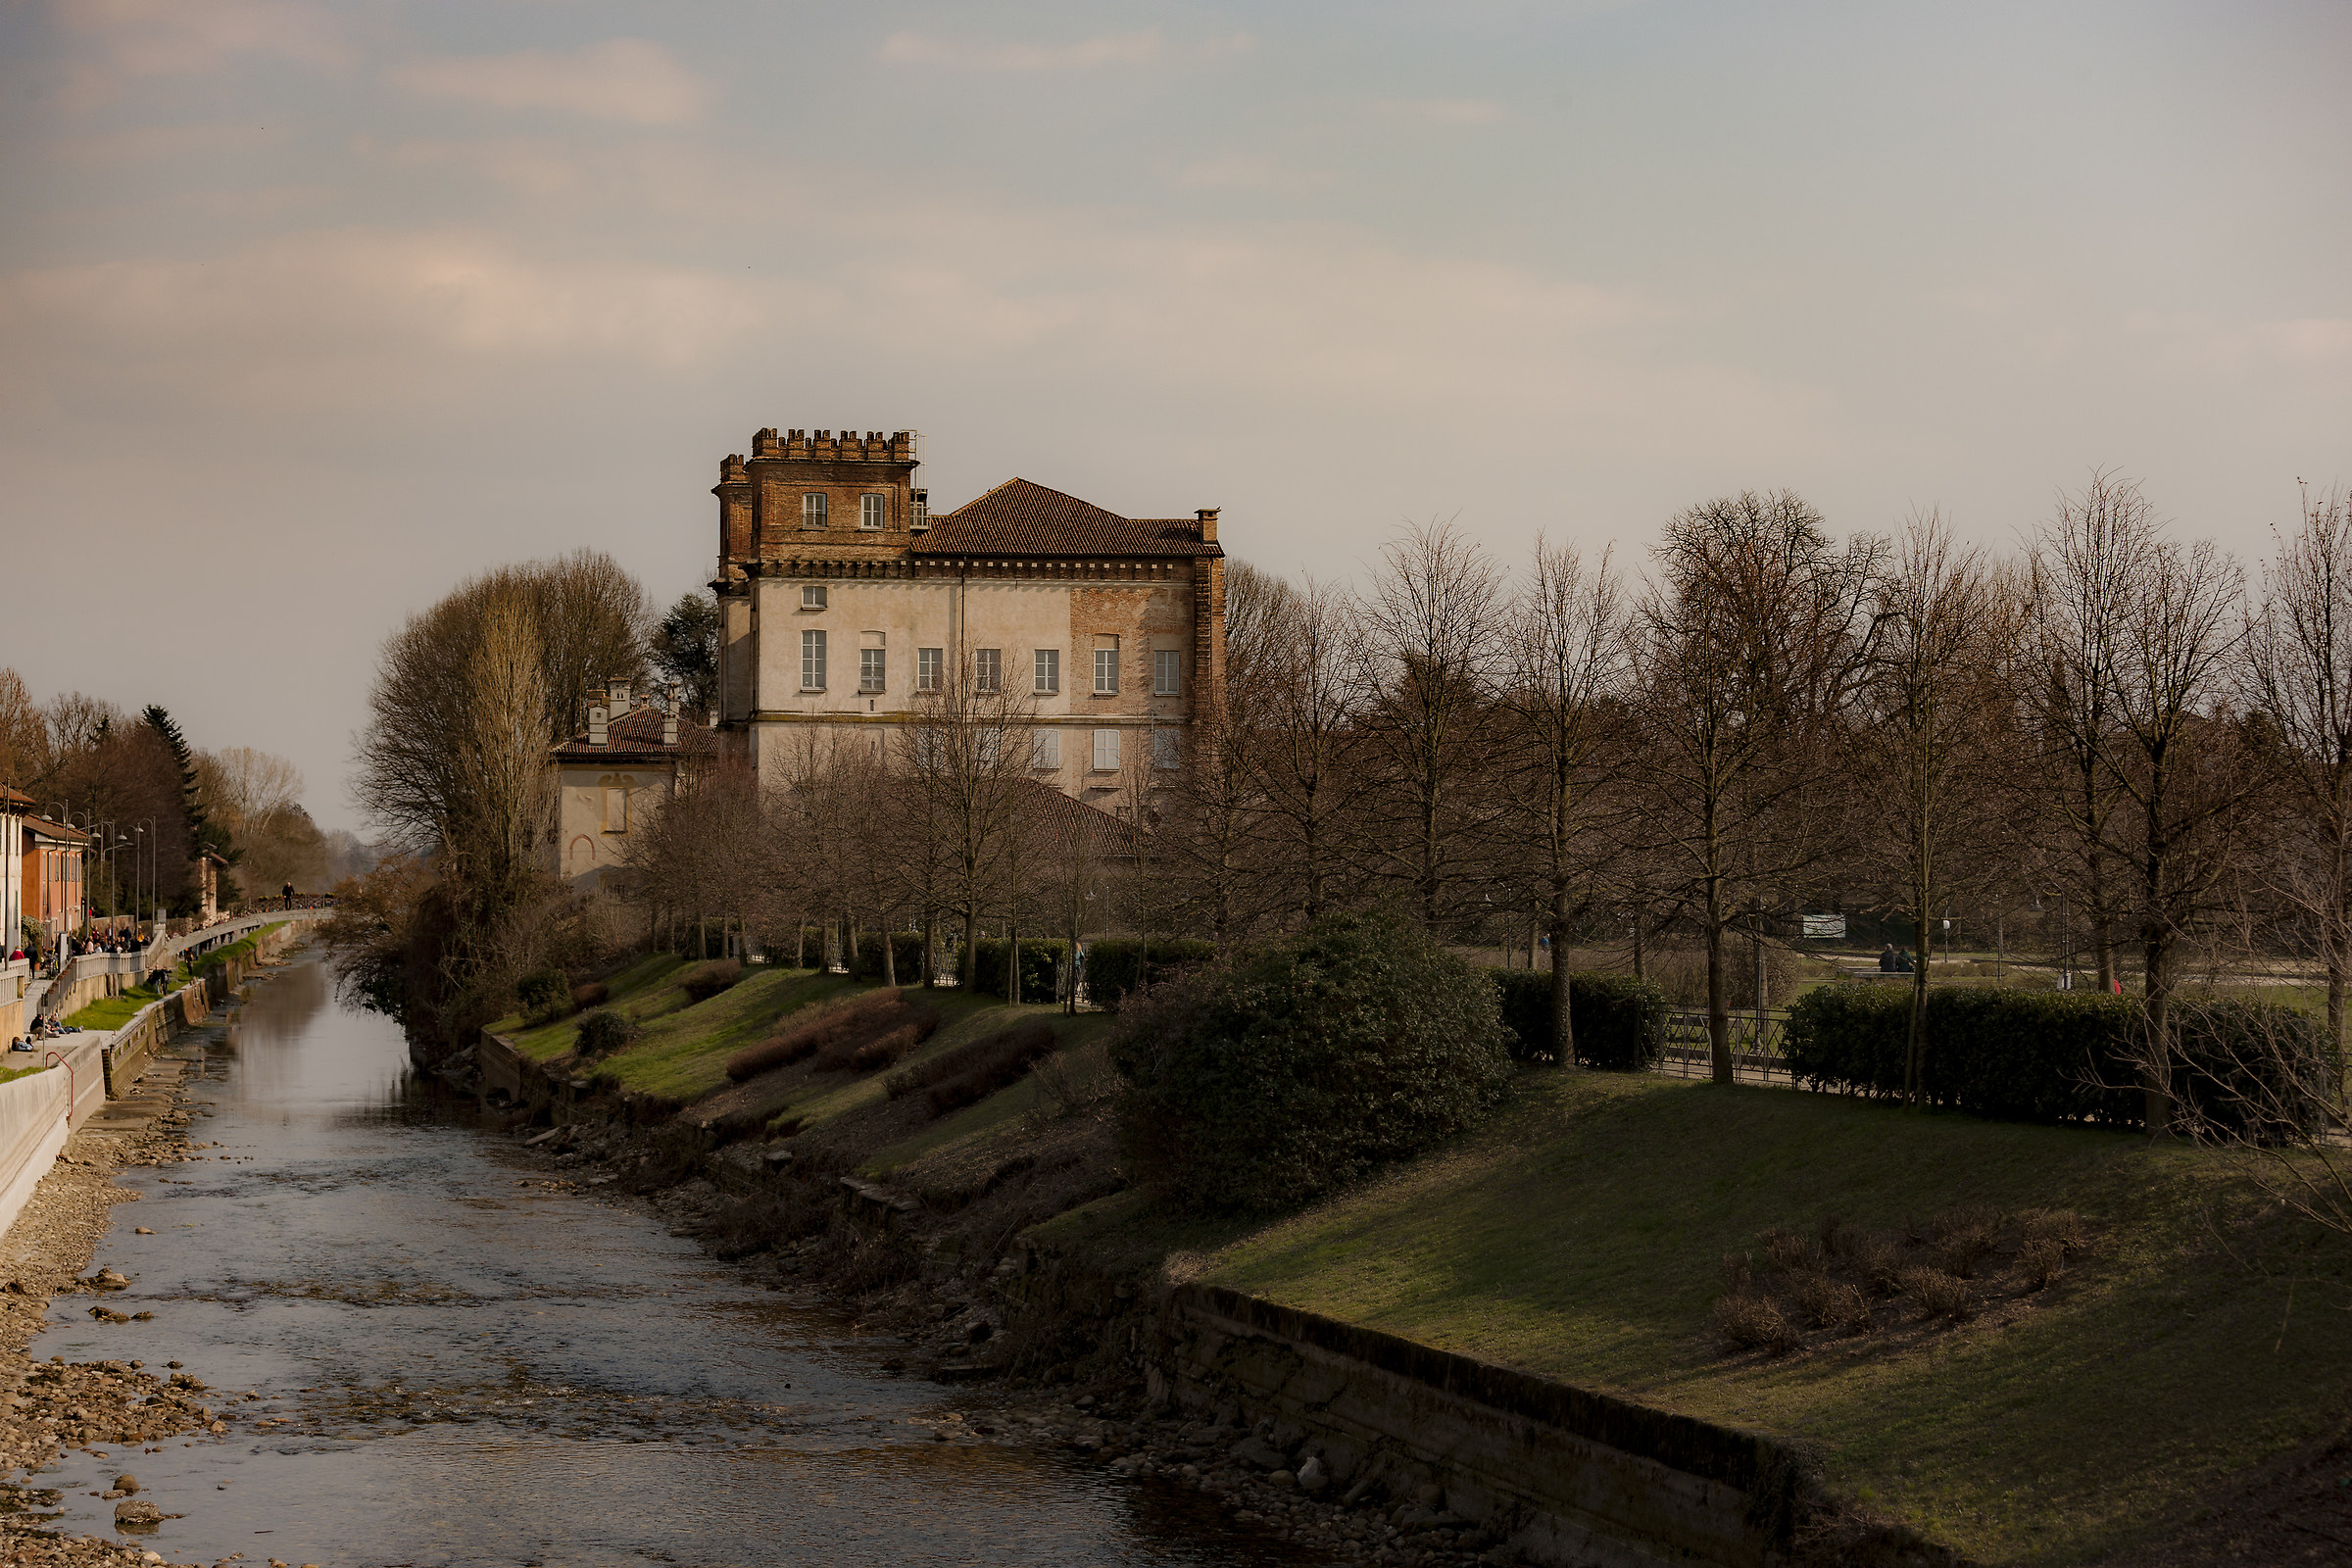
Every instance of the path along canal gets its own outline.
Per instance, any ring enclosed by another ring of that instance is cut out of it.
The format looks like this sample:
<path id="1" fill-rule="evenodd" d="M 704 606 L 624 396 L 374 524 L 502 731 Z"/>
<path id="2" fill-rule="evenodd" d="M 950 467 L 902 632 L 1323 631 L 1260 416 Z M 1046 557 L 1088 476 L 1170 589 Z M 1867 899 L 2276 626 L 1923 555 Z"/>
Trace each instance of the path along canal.
<path id="1" fill-rule="evenodd" d="M 37 1354 L 183 1362 L 230 1424 L 229 1437 L 70 1456 L 40 1480 L 66 1490 L 65 1529 L 111 1535 L 113 1504 L 91 1495 L 127 1468 L 171 1518 L 149 1543 L 169 1560 L 376 1564 L 1214 1564 L 1323 1560 L 1227 1525 L 1208 1501 L 1173 1483 L 1113 1479 L 1076 1457 L 975 1440 L 966 1430 L 986 1415 L 955 1390 L 890 1376 L 848 1317 L 819 1303 L 760 1288 L 640 1209 L 553 1186 L 476 1119 L 472 1103 L 415 1074 L 395 1025 L 336 1003 L 321 963 L 301 956 L 258 985 L 232 1032 L 183 1035 L 200 1153 L 185 1163 L 122 1172 L 144 1200 L 121 1205 L 98 1258 L 134 1282 L 109 1304 L 155 1319 L 112 1327 L 90 1319 L 85 1297 L 59 1298 Z"/>

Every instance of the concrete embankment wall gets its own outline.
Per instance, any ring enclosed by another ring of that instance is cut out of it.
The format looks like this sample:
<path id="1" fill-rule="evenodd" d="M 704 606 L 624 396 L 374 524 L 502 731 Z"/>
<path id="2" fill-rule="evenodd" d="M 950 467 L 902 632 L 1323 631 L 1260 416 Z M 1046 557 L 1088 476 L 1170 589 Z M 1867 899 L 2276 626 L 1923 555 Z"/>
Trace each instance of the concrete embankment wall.
<path id="1" fill-rule="evenodd" d="M 190 984 L 147 1005 L 121 1029 L 109 1034 L 87 1032 L 43 1042 L 39 1054 L 0 1054 L 0 1067 L 43 1063 L 45 1068 L 0 1084 L 0 1235 L 13 1225 L 41 1177 L 50 1170 L 68 1136 L 98 1112 L 110 1096 L 119 1096 L 139 1076 L 157 1049 L 181 1028 L 202 1022 L 216 1003 L 231 994 L 244 978 L 241 964 L 233 958 Z M 291 924 L 267 933 L 257 945 L 257 956 L 271 954 L 295 938 L 300 928 Z"/>
<path id="2" fill-rule="evenodd" d="M 1804 1474 L 1794 1457 L 1767 1438 L 1645 1407 L 1211 1286 L 1180 1286 L 1167 1302 L 1150 1375 L 1154 1394 L 1207 1409 L 1232 1405 L 1276 1424 L 1275 1444 L 1287 1452 L 1313 1442 L 1339 1487 L 1371 1475 L 1393 1494 L 1431 1483 L 1443 1489 L 1445 1507 L 1503 1536 L 1540 1562 L 1628 1568 L 1693 1562 L 1762 1568 L 1782 1560 Z"/>

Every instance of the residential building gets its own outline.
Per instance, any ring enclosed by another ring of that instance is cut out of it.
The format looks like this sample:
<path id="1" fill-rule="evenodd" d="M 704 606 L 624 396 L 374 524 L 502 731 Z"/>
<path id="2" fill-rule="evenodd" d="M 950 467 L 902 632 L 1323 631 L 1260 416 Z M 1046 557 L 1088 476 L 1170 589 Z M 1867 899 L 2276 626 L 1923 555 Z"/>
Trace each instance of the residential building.
<path id="1" fill-rule="evenodd" d="M 550 751 L 550 765 L 555 775 L 556 806 L 546 847 L 545 867 L 578 888 L 595 888 L 624 861 L 631 834 L 643 823 L 647 811 L 673 796 L 681 780 L 715 758 L 715 747 L 710 729 L 694 715 L 681 711 L 681 689 L 668 686 L 658 702 L 652 693 L 634 693 L 628 680 L 613 680 L 589 710 L 587 728 Z"/>
<path id="2" fill-rule="evenodd" d="M 713 493 L 719 500 L 720 693 L 717 713 L 723 755 L 743 758 L 763 776 L 789 776 L 792 751 L 808 738 L 884 743 L 917 719 L 927 695 L 959 680 L 1017 700 L 1031 778 L 1101 807 L 1182 764 L 1197 706 L 1222 682 L 1224 658 L 1223 560 L 1216 508 L 1174 518 L 1130 518 L 1022 478 L 1010 480 L 948 513 L 930 512 L 911 432 L 759 430 L 749 457 L 727 456 Z"/>
<path id="3" fill-rule="evenodd" d="M 39 923 L 44 946 L 53 943 L 61 933 L 79 928 L 84 916 L 84 866 L 89 848 L 89 834 L 70 825 L 27 814 L 19 818 L 22 834 L 22 919 Z"/>

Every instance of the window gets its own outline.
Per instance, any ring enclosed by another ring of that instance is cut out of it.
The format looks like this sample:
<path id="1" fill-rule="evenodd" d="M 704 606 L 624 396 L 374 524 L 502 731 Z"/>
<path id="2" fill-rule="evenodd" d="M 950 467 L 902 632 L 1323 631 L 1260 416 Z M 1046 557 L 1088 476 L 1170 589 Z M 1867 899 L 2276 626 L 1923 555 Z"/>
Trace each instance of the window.
<path id="1" fill-rule="evenodd" d="M 602 790 L 602 828 L 605 833 L 625 834 L 628 830 L 628 789 L 608 787 Z"/>
<path id="2" fill-rule="evenodd" d="M 820 611 L 827 608 L 827 588 L 820 585 L 811 585 L 801 588 L 801 609 L 805 611 Z"/>
<path id="3" fill-rule="evenodd" d="M 1034 651 L 1034 692 L 1041 695 L 1056 694 L 1059 689 L 1058 649 L 1039 649 Z"/>
<path id="4" fill-rule="evenodd" d="M 1033 730 L 1031 734 L 1031 768 L 1043 770 L 1055 770 L 1060 766 L 1058 729 L 1047 727 Z"/>
<path id="5" fill-rule="evenodd" d="M 885 527 L 886 498 L 879 494 L 867 494 L 860 497 L 859 527 L 865 530 L 880 530 Z"/>
<path id="6" fill-rule="evenodd" d="M 826 633 L 821 630 L 807 630 L 802 633 L 802 689 L 806 691 L 823 691 L 826 685 Z"/>
<path id="7" fill-rule="evenodd" d="M 886 650 L 882 648 L 868 647 L 859 650 L 859 692 L 867 694 L 877 694 L 885 691 Z"/>
<path id="8" fill-rule="evenodd" d="M 804 529 L 822 529 L 827 525 L 827 495 L 812 492 L 804 494 L 802 505 L 802 525 Z"/>
<path id="9" fill-rule="evenodd" d="M 976 649 L 974 656 L 974 678 L 976 691 L 993 693 L 1001 690 L 1001 649 Z"/>
<path id="10" fill-rule="evenodd" d="M 937 648 L 919 648 L 917 652 L 917 673 L 916 690 L 927 692 L 938 691 L 941 687 L 944 659 L 944 650 Z"/>
<path id="11" fill-rule="evenodd" d="M 918 768 L 935 769 L 940 766 L 944 753 L 941 733 L 935 729 L 923 728 L 915 731 L 912 736 L 914 763 Z"/>
<path id="12" fill-rule="evenodd" d="M 1175 729 L 1162 727 L 1152 730 L 1153 766 L 1159 769 L 1174 769 L 1180 766 L 1181 757 L 1180 734 Z"/>
<path id="13" fill-rule="evenodd" d="M 979 765 L 984 768 L 993 768 L 999 765 L 1003 756 L 1003 741 L 1004 733 L 1000 728 L 981 729 L 976 736 L 976 757 Z"/>
<path id="14" fill-rule="evenodd" d="M 1180 652 L 1173 650 L 1160 650 L 1153 654 L 1153 694 L 1161 696 L 1178 696 L 1180 689 Z"/>
<path id="15" fill-rule="evenodd" d="M 1094 656 L 1094 693 L 1099 696 L 1117 695 L 1119 656 L 1115 638 L 1109 639 L 1098 638 Z"/>
<path id="16" fill-rule="evenodd" d="M 1098 772 L 1116 772 L 1120 764 L 1120 733 L 1115 727 L 1093 730 L 1093 769 Z"/>

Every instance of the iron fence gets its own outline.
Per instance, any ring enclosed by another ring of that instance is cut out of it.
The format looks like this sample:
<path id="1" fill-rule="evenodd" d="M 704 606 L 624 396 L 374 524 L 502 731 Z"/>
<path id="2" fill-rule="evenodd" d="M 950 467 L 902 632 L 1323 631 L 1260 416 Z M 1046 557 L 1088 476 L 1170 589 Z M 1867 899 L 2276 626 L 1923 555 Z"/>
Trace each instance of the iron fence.
<path id="1" fill-rule="evenodd" d="M 1788 1009 L 1735 1011 L 1729 1015 L 1729 1044 L 1736 1077 L 1741 1081 L 1791 1084 L 1786 1054 Z M 1713 1054 L 1707 1014 L 1704 1008 L 1674 1008 L 1667 1015 L 1659 1071 L 1686 1077 L 1702 1077 L 1711 1074 Z"/>

